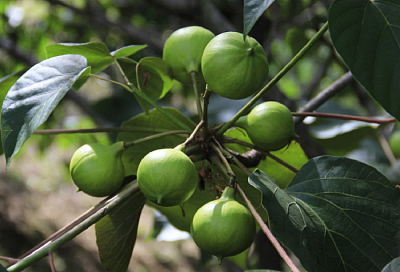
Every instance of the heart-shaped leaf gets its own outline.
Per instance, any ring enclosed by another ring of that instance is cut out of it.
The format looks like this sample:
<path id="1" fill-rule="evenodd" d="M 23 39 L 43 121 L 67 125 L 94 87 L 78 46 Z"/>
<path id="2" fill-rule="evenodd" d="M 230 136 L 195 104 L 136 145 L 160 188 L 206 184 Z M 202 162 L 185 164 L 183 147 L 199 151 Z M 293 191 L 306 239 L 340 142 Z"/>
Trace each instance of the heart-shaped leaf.
<path id="1" fill-rule="evenodd" d="M 249 183 L 260 190 L 263 195 L 262 205 L 267 209 L 270 220 L 271 229 L 279 241 L 289 248 L 300 260 L 308 272 L 371 271 L 379 271 L 389 262 L 398 255 L 400 248 L 400 191 L 373 167 L 357 161 L 340 157 L 326 157 L 314 158 L 304 165 L 286 191 L 279 189 L 274 181 L 266 174 L 257 169 L 249 178 Z"/>
<path id="2" fill-rule="evenodd" d="M 336 49 L 354 76 L 366 89 L 388 112 L 399 120 L 400 118 L 400 108 L 397 103 L 400 99 L 400 17 L 400 5 L 398 0 L 377 1 L 365 0 L 335 0 L 331 6 L 328 19 L 330 32 L 333 43 Z"/>
<path id="3" fill-rule="evenodd" d="M 264 12 L 274 1 L 275 0 L 245 0 L 244 3 L 244 31 L 243 33 L 244 39 L 250 31 L 251 29 L 259 18 Z"/>
<path id="4" fill-rule="evenodd" d="M 23 144 L 30 136 L 36 128 L 46 121 L 53 110 L 66 93 L 79 78 L 86 76 L 90 71 L 85 58 L 79 55 L 64 55 L 45 60 L 30 68 L 24 75 L 19 78 L 9 91 L 3 103 L 1 121 L 1 135 L 3 147 L 6 156 L 7 168 L 15 154 L 19 151 Z"/>
<path id="5" fill-rule="evenodd" d="M 400 257 L 397 258 L 393 260 L 386 266 L 385 267 L 381 272 L 400 272 Z"/>
<path id="6" fill-rule="evenodd" d="M 126 272 L 130 261 L 137 235 L 137 231 L 140 215 L 146 199 L 138 188 L 135 194 L 133 194 L 131 198 L 120 205 L 95 224 L 96 236 L 96 240 L 102 265 L 109 272 Z"/>

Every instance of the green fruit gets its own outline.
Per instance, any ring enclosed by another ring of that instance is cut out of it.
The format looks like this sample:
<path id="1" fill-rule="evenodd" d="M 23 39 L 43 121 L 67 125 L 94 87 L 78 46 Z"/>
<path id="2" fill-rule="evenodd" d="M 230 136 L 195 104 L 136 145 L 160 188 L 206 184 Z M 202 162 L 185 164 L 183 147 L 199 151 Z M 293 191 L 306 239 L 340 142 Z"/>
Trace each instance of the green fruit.
<path id="1" fill-rule="evenodd" d="M 255 220 L 249 210 L 234 199 L 235 190 L 230 187 L 226 187 L 220 199 L 211 201 L 200 208 L 196 213 L 193 218 L 190 232 L 196 244 L 205 251 L 218 257 L 219 263 L 221 263 L 222 258 L 239 254 L 248 248 L 254 240 L 256 232 Z"/>
<path id="2" fill-rule="evenodd" d="M 110 146 L 106 146 L 98 143 L 86 144 L 79 148 L 74 154 L 71 159 L 70 167 L 70 171 L 73 181 L 79 189 L 89 195 L 97 197 L 102 197 L 107 196 L 117 191 L 122 185 L 125 174 L 124 168 L 121 157 L 124 150 L 124 143 L 121 141 Z"/>
<path id="3" fill-rule="evenodd" d="M 265 102 L 258 105 L 246 116 L 242 116 L 235 124 L 235 126 L 243 128 L 247 133 L 254 145 L 266 151 L 276 151 L 288 145 L 293 139 L 298 138 L 294 130 L 294 124 L 292 115 L 289 109 L 281 103 L 271 101 Z"/>
<path id="4" fill-rule="evenodd" d="M 244 41 L 242 33 L 232 32 L 225 32 L 212 39 L 207 45 L 204 51 L 202 59 L 202 70 L 204 77 L 209 89 L 221 96 L 232 99 L 244 99 L 254 94 L 259 91 L 267 79 L 269 71 L 268 61 L 263 47 L 254 39 L 248 36 Z"/>
<path id="5" fill-rule="evenodd" d="M 182 83 L 188 84 L 192 84 L 191 72 L 193 71 L 197 73 L 197 82 L 205 82 L 201 70 L 201 60 L 204 49 L 209 42 L 215 35 L 210 31 L 204 28 L 197 26 L 188 27 L 182 28 L 172 33 L 170 37 L 166 41 L 163 52 L 163 58 L 165 62 L 169 64 L 172 69 L 173 78 Z"/>
<path id="6" fill-rule="evenodd" d="M 389 143 L 391 149 L 393 153 L 396 158 L 400 158 L 400 130 L 399 130 L 397 131 L 396 131 L 390 136 Z"/>
<path id="7" fill-rule="evenodd" d="M 166 207 L 180 205 L 191 197 L 195 190 L 198 183 L 198 176 L 195 165 L 185 153 L 175 149 L 160 149 L 148 153 L 141 161 L 138 167 L 137 176 L 138 186 L 147 199 L 161 206 L 165 206 Z"/>

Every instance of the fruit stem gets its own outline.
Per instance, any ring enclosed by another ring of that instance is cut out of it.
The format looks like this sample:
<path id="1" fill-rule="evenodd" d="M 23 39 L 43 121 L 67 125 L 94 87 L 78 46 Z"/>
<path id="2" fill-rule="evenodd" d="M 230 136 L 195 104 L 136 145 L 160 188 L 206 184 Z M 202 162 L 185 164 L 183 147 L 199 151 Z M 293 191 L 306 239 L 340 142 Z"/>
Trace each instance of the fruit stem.
<path id="1" fill-rule="evenodd" d="M 187 131 L 185 130 L 172 130 L 174 131 L 169 131 L 156 134 L 152 135 L 136 140 L 132 141 L 128 141 L 124 143 L 124 147 L 127 148 L 131 147 L 140 143 L 147 141 L 152 140 L 163 137 L 171 135 L 182 134 L 187 134 Z"/>
<path id="2" fill-rule="evenodd" d="M 133 93 L 137 94 L 137 95 L 148 103 L 173 122 L 181 128 L 185 130 L 191 130 L 190 127 L 180 121 L 173 116 L 156 103 L 151 99 L 143 92 L 139 91 L 136 87 L 132 86 L 134 85 L 128 81 L 126 85 L 122 83 L 112 80 L 103 78 L 94 74 L 90 74 L 90 76 L 94 77 L 101 80 L 116 84 L 124 88 L 130 92 Z"/>
<path id="3" fill-rule="evenodd" d="M 328 29 L 328 21 L 324 25 L 309 41 L 292 59 L 265 87 L 261 90 L 241 109 L 237 113 L 237 114 L 233 117 L 218 130 L 217 136 L 221 136 L 242 116 L 269 90 L 295 65 L 308 51 L 317 41 Z"/>
<path id="4" fill-rule="evenodd" d="M 263 231 L 271 242 L 282 258 L 293 272 L 300 272 L 300 271 L 295 265 L 288 255 L 287 253 L 280 244 L 279 242 L 274 236 L 266 224 L 256 210 L 239 185 L 237 185 L 237 190 L 242 198 L 243 198 L 247 205 L 247 206 L 255 219 L 258 223 Z"/>
<path id="5" fill-rule="evenodd" d="M 255 146 L 254 145 L 249 143 L 235 138 L 224 136 L 222 140 L 224 142 L 231 143 L 235 143 L 249 148 L 254 149 L 260 152 L 264 155 L 269 157 L 290 170 L 295 173 L 299 172 L 299 170 L 293 166 L 284 161 L 276 156 Z"/>
<path id="6" fill-rule="evenodd" d="M 210 136 L 210 134 L 208 124 L 208 111 L 209 99 L 212 93 L 207 89 L 207 85 L 206 84 L 206 89 L 204 94 L 203 97 L 203 115 L 202 120 L 204 121 L 203 132 L 203 138 L 206 139 Z"/>
<path id="7" fill-rule="evenodd" d="M 224 149 L 220 146 L 218 147 L 213 143 L 211 143 L 211 146 L 213 150 L 218 156 L 222 162 L 222 163 L 226 170 L 226 174 L 229 179 L 229 186 L 234 187 L 235 187 L 236 183 L 236 177 L 230 166 L 230 165 L 226 158 L 223 154 L 221 150 Z"/>
<path id="8" fill-rule="evenodd" d="M 198 124 L 194 130 L 191 134 L 183 144 L 183 146 L 187 146 L 189 142 L 191 142 L 195 137 L 202 126 L 204 125 L 204 121 L 202 119 Z"/>
<path id="9" fill-rule="evenodd" d="M 190 75 L 191 75 L 193 86 L 195 97 L 197 109 L 200 121 L 202 119 L 203 115 L 203 113 L 200 98 L 201 97 L 198 90 L 197 73 L 196 71 L 191 71 Z"/>

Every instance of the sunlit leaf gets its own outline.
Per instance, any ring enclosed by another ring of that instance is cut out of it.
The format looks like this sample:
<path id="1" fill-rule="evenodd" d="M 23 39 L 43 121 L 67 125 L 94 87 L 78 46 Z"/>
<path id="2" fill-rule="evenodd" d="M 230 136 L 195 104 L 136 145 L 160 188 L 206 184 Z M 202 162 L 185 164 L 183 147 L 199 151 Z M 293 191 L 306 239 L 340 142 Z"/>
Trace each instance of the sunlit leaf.
<path id="1" fill-rule="evenodd" d="M 126 46 L 118 49 L 110 53 L 110 54 L 116 58 L 121 58 L 130 56 L 143 49 L 147 47 L 147 45 L 129 45 L 131 46 Z"/>
<path id="2" fill-rule="evenodd" d="M 383 272 L 400 272 L 400 257 L 397 258 L 393 260 L 386 266 L 385 267 L 382 271 Z"/>
<path id="3" fill-rule="evenodd" d="M 85 58 L 79 55 L 64 55 L 45 60 L 34 66 L 18 79 L 9 91 L 3 103 L 2 109 L 1 124 L 2 129 L 1 134 L 3 148 L 6 156 L 7 168 L 15 154 L 19 151 L 23 144 L 30 136 L 36 128 L 46 121 L 53 110 L 71 87 L 82 75 L 86 75 L 90 68 L 87 67 L 87 63 Z"/>

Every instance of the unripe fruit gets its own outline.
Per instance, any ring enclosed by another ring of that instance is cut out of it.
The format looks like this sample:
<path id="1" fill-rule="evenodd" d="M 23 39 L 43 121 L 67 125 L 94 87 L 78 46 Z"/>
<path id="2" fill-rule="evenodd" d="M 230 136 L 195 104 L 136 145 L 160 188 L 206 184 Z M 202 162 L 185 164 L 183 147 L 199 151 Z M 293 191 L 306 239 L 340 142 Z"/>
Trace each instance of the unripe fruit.
<path id="1" fill-rule="evenodd" d="M 171 34 L 171 36 L 166 40 L 163 51 L 163 58 L 165 62 L 169 64 L 172 69 L 173 78 L 185 84 L 192 84 L 191 72 L 193 71 L 197 73 L 197 82 L 205 82 L 201 70 L 201 60 L 204 49 L 208 43 L 215 35 L 210 31 L 204 28 L 197 26 L 191 26 L 189 27 L 181 28 Z"/>
<path id="2" fill-rule="evenodd" d="M 161 149 L 150 152 L 142 159 L 138 167 L 137 176 L 138 186 L 147 199 L 161 206 L 173 206 L 180 205 L 191 197 L 195 190 L 198 183 L 198 176 L 195 165 L 193 163 L 187 155 L 181 151 L 167 148 L 169 149 Z"/>
<path id="3" fill-rule="evenodd" d="M 190 231 L 195 243 L 203 250 L 218 257 L 219 264 L 222 258 L 239 254 L 248 248 L 254 240 L 256 232 L 255 220 L 249 210 L 234 199 L 235 190 L 230 187 L 226 187 L 220 199 L 209 202 L 200 208 L 196 213 L 193 218 Z"/>
<path id="4" fill-rule="evenodd" d="M 268 101 L 270 102 L 265 102 L 258 105 L 246 116 L 241 116 L 235 124 L 235 126 L 243 128 L 247 133 L 252 142 L 258 147 L 266 151 L 276 151 L 286 146 L 294 139 L 299 137 L 294 130 L 294 124 L 292 115 L 289 109 L 279 102 Z"/>
<path id="5" fill-rule="evenodd" d="M 263 47 L 254 39 L 248 36 L 244 41 L 242 33 L 232 32 L 226 32 L 218 35 L 209 42 L 204 51 L 202 59 L 202 70 L 204 77 L 209 89 L 221 96 L 232 99 L 241 99 L 249 97 L 259 91 L 267 79 L 269 71 L 268 61 Z"/>
<path id="6" fill-rule="evenodd" d="M 389 143 L 391 149 L 393 153 L 396 158 L 400 158 L 400 130 L 399 130 L 397 131 L 396 131 L 390 136 Z"/>
<path id="7" fill-rule="evenodd" d="M 125 175 L 124 168 L 121 157 L 124 150 L 123 142 L 121 141 L 110 146 L 106 146 L 98 143 L 86 144 L 79 148 L 74 154 L 71 159 L 70 167 L 70 171 L 73 181 L 79 189 L 89 195 L 97 197 L 105 197 L 117 191 L 122 185 Z"/>

